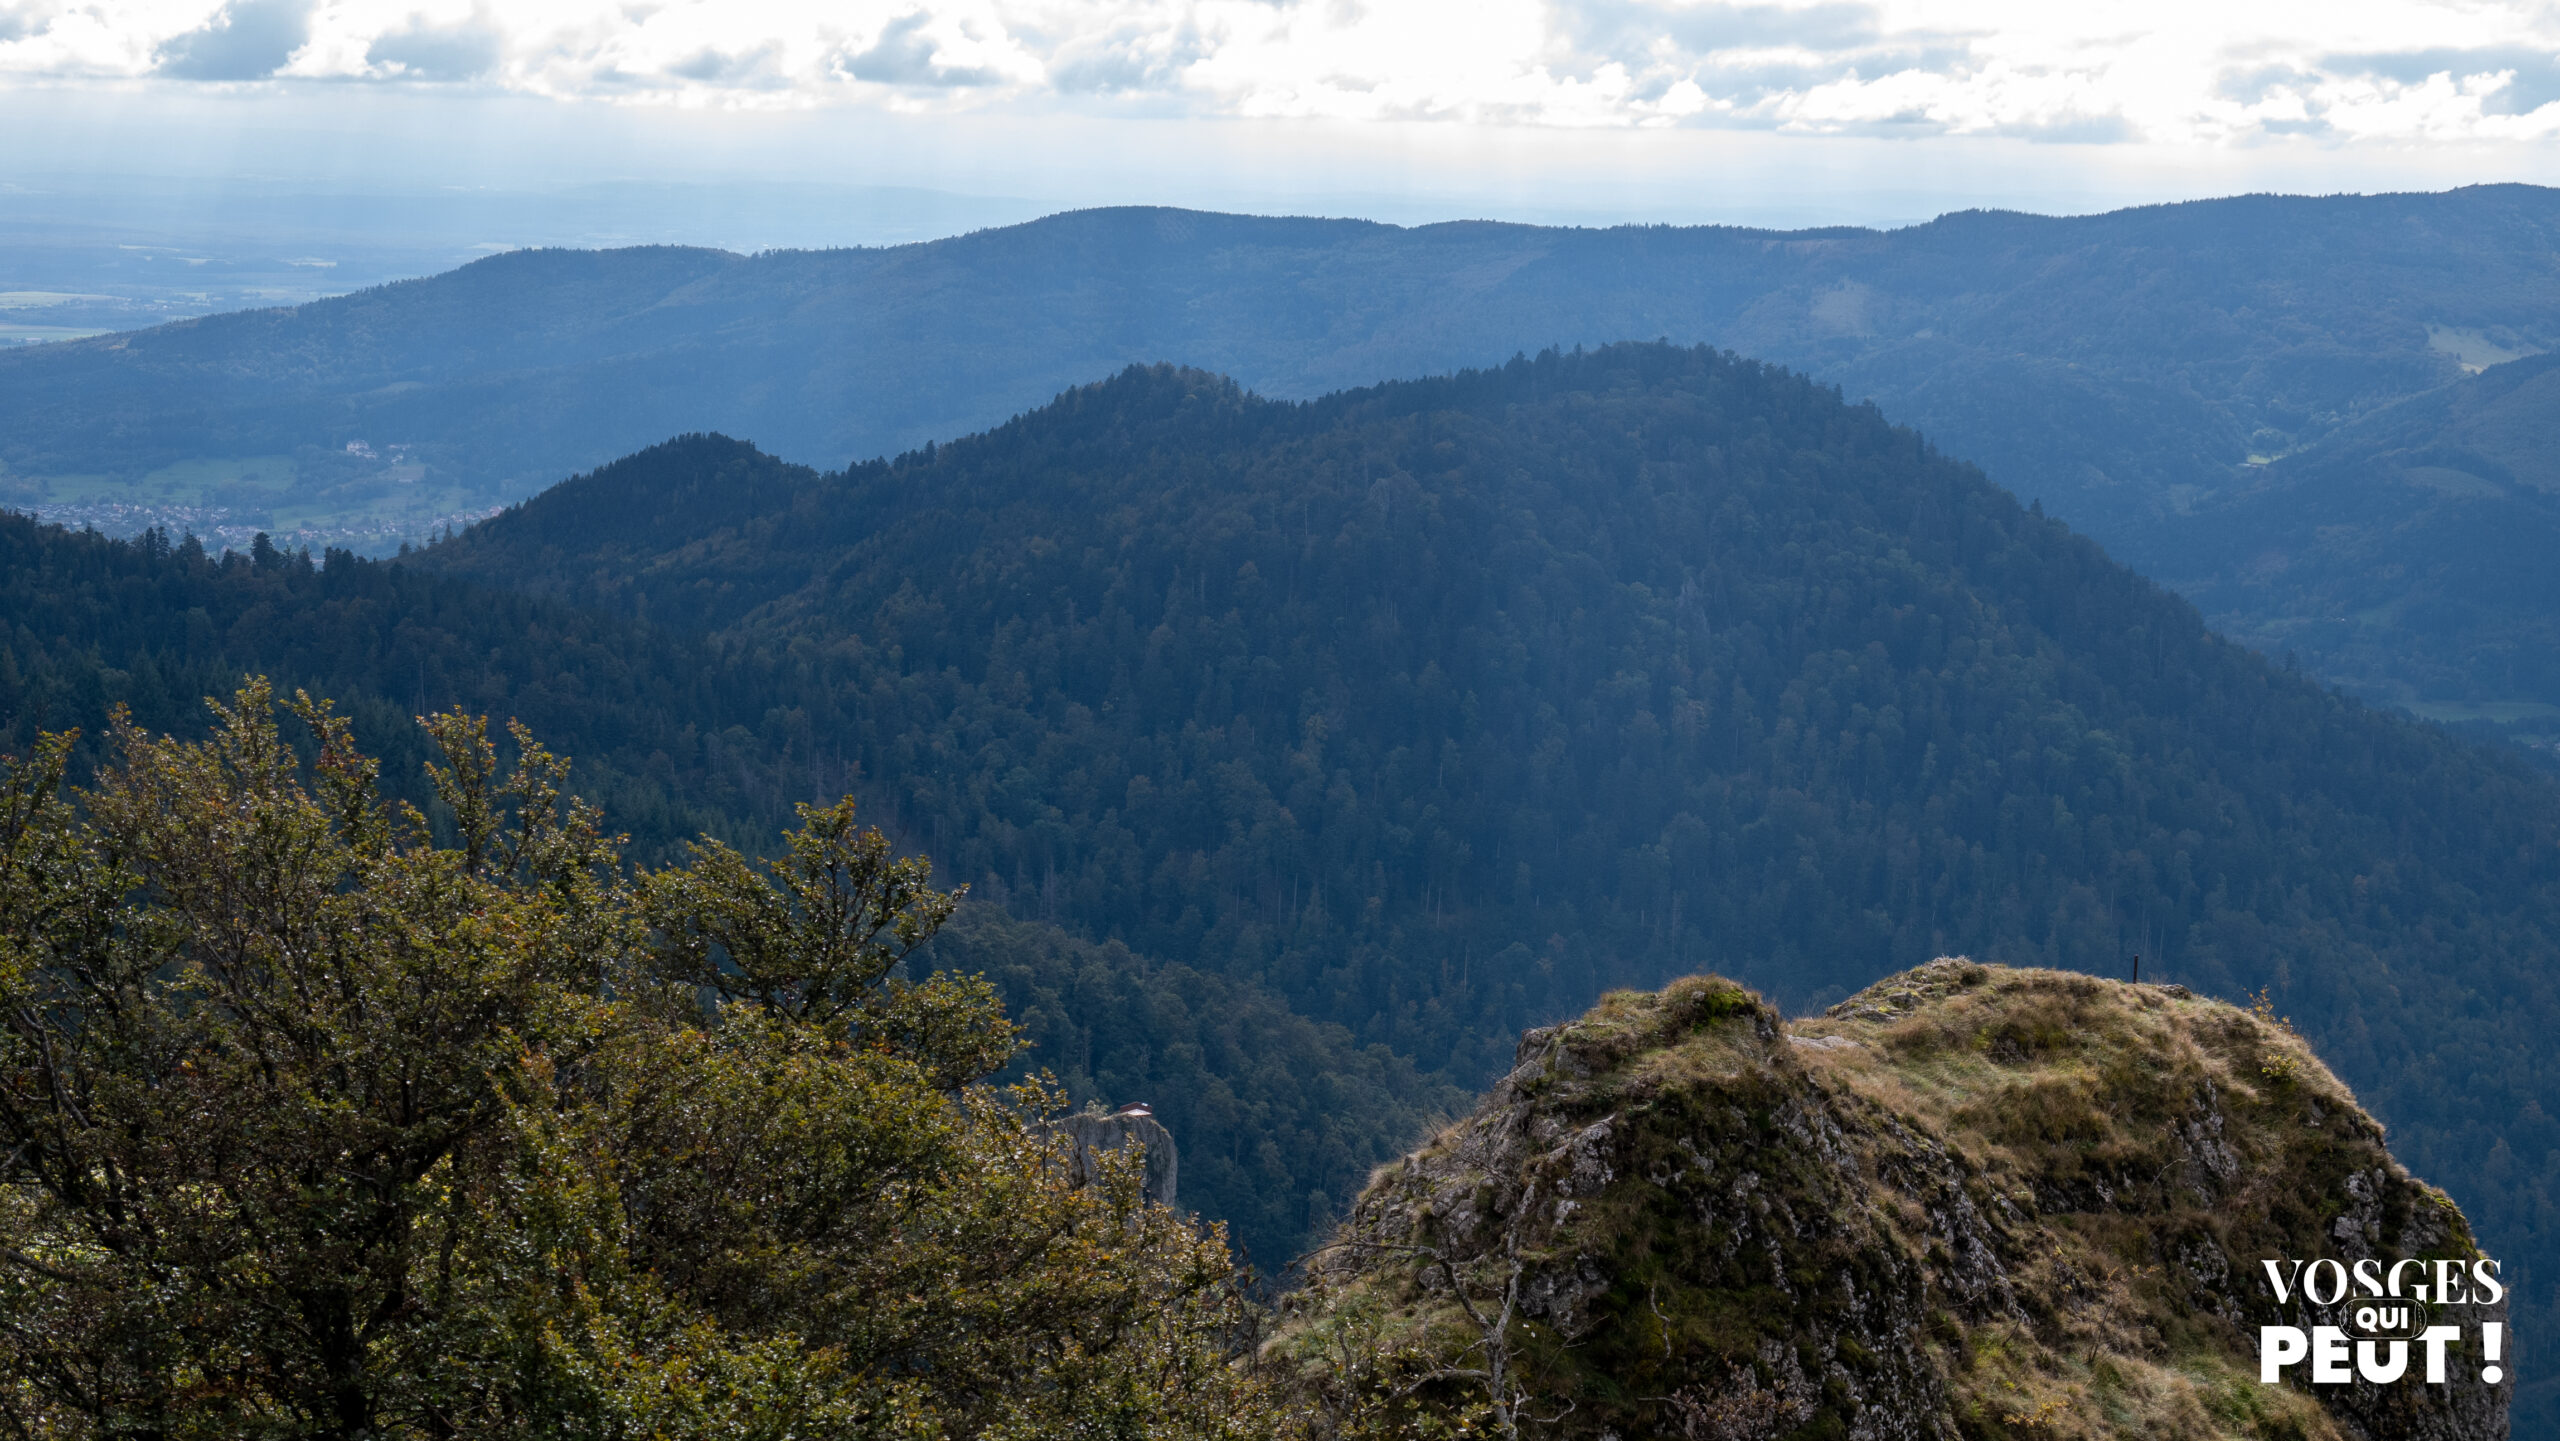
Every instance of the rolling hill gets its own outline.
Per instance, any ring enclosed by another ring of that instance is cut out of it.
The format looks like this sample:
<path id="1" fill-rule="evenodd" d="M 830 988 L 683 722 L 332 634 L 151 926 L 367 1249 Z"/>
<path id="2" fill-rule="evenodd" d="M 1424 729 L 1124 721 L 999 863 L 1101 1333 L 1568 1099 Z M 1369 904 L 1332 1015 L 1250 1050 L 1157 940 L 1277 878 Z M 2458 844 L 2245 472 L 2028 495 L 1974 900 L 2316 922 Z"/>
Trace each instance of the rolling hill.
<path id="1" fill-rule="evenodd" d="M 841 463 L 980 428 L 1119 364 L 1164 360 L 1200 365 L 1280 398 L 1498 359 L 1518 349 L 1660 336 L 1725 345 L 1829 377 L 1984 462 L 1997 478 L 2094 518 L 2150 514 L 2172 486 L 2218 484 L 2253 451 L 2286 449 L 2368 409 L 2450 377 L 2475 356 L 2507 357 L 2560 343 L 2560 298 L 2551 261 L 2560 196 L 2530 187 L 2487 187 L 2434 196 L 2246 197 L 2069 219 L 1971 211 L 1900 231 L 1628 227 L 1598 231 L 1481 223 L 1419 227 L 1136 209 L 1075 212 L 1020 226 L 889 249 L 734 254 L 678 248 L 513 252 L 442 275 L 286 309 L 235 313 L 5 356 L 6 459 L 16 475 L 138 475 L 177 462 L 400 446 L 440 481 L 516 494 L 682 429 L 723 429 L 808 463 Z"/>
<path id="2" fill-rule="evenodd" d="M 1475 222 L 1418 227 L 1137 209 L 1086 211 L 920 245 L 739 255 L 677 248 L 507 253 L 441 275 L 288 309 L 238 313 L 0 356 L 0 498 L 115 531 L 159 521 L 244 545 L 254 528 L 377 550 L 439 529 L 677 432 L 718 430 L 827 468 L 983 428 L 1128 363 L 1190 363 L 1280 399 L 1499 360 L 1520 350 L 1656 338 L 1729 347 L 1836 382 L 2073 521 L 2145 570 L 2185 577 L 2176 515 L 2251 477 L 2250 458 L 2298 452 L 2369 412 L 2490 362 L 2560 346 L 2560 191 L 2505 185 L 2430 195 L 2236 198 L 2072 218 L 1969 212 L 1898 231 L 1635 227 L 1589 231 Z"/>

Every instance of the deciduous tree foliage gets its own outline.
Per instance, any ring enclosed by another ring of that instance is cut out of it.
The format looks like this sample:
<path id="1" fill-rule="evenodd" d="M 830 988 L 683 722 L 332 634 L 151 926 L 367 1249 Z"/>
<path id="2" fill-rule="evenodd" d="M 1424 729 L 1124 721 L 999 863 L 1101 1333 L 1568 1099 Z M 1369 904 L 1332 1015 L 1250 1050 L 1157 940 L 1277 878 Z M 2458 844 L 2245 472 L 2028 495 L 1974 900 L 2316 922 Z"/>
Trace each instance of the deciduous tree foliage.
<path id="1" fill-rule="evenodd" d="M 627 876 L 596 809 L 563 795 L 568 766 L 519 729 L 506 766 L 478 720 L 453 712 L 427 720 L 448 843 L 416 808 L 387 802 L 345 719 L 300 694 L 285 707 L 312 736 L 306 768 L 258 682 L 221 707 L 208 740 L 164 740 L 121 720 L 93 788 L 62 793 L 71 738 L 48 735 L 0 784 L 0 1415 L 22 1436 L 1225 1436 L 1260 1422 L 1251 1375 L 1231 1363 L 1249 1315 L 1223 1238 L 1141 1198 L 1129 1166 L 1078 1189 L 1043 1118 L 1060 1102 L 1042 1085 L 990 1086 L 1016 1035 L 984 981 L 941 974 L 912 984 L 890 974 L 956 903 L 839 805 L 810 809 L 769 866 L 706 840 L 686 867 Z"/>

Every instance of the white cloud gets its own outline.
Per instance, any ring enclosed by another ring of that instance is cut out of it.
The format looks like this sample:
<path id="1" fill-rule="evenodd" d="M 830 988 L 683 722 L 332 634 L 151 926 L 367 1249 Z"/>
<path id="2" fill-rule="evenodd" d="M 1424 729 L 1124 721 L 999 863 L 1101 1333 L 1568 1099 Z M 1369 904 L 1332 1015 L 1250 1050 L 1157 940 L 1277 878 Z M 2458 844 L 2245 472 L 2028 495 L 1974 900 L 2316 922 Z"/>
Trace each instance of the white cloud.
<path id="1" fill-rule="evenodd" d="M 220 0 L 0 0 L 0 77 L 138 80 L 157 85 L 347 83 L 450 87 L 629 104 L 767 109 L 874 105 L 909 112 L 1125 109 L 1159 115 L 1451 121 L 1550 127 L 1722 127 L 1825 134 L 1967 134 L 2222 145 L 2303 133 L 2349 142 L 2537 141 L 2560 133 L 2560 9 L 2541 0 L 2157 0 L 1469 0 L 849 0 Z"/>
<path id="2" fill-rule="evenodd" d="M 309 13 L 313 0 L 228 0 L 202 25 L 171 38 L 154 50 L 158 73 L 182 78 L 235 81 L 264 79 L 282 69 L 309 40 Z"/>

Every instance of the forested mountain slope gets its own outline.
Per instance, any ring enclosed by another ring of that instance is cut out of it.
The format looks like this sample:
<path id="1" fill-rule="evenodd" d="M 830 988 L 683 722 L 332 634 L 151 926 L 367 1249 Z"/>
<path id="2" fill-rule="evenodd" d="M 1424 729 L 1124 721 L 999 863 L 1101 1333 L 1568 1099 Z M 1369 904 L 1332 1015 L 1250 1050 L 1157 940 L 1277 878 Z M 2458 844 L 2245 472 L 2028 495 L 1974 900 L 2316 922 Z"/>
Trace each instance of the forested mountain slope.
<path id="1" fill-rule="evenodd" d="M 1714 968 L 1804 1007 L 1936 954 L 2143 974 L 2233 997 L 2265 987 L 2389 1123 L 2410 1165 L 2449 1184 L 2540 1305 L 2554 1276 L 2560 941 L 2560 788 L 2525 764 L 2364 709 L 2207 632 L 2194 610 L 1876 413 L 1800 377 L 1705 351 L 1635 345 L 1279 405 L 1197 372 L 1135 369 L 986 435 L 823 476 L 711 436 L 676 441 L 562 485 L 424 558 L 463 575 L 609 605 L 803 667 L 805 724 L 840 742 L 875 797 L 956 874 L 1024 911 L 1201 971 L 1259 979 L 1307 1012 L 1473 1078 L 1496 1072 L 1518 1027 L 1574 1010 L 1608 987 Z"/>
<path id="2" fill-rule="evenodd" d="M 385 787 L 438 815 L 421 768 L 436 752 L 411 717 L 450 707 L 525 721 L 545 744 L 576 759 L 576 790 L 604 806 L 608 825 L 632 833 L 634 858 L 664 865 L 705 830 L 754 851 L 772 848 L 798 800 L 833 799 L 858 780 L 793 706 L 805 678 L 790 664 L 721 650 L 688 635 L 337 553 L 323 566 L 272 550 L 210 561 L 197 546 L 116 542 L 0 516 L 0 751 L 25 755 L 38 730 L 83 729 L 92 759 L 110 707 L 121 704 L 151 730 L 199 735 L 210 719 L 203 698 L 229 695 L 249 671 L 338 700 L 367 748 L 384 759 Z M 1083 943 L 1045 926 L 969 905 L 934 943 L 937 963 L 989 975 L 1036 1046 L 1025 1064 L 1052 1070 L 1078 1099 L 1151 1100 L 1181 1139 L 1185 1203 L 1231 1224 L 1233 1235 L 1264 1268 L 1279 1267 L 1383 1161 L 1464 1102 L 1462 1093 L 1338 1027 L 1307 1020 L 1262 985 Z"/>
<path id="3" fill-rule="evenodd" d="M 2180 543 L 2160 550 L 2159 575 L 2194 598 L 2218 623 L 2270 653 L 2292 648 L 2309 668 L 2429 714 L 2504 723 L 2548 744 L 2560 731 L 2560 479 L 2560 354 L 2507 362 L 2381 410 L 2301 453 L 2276 460 L 2256 478 L 2173 522 Z"/>

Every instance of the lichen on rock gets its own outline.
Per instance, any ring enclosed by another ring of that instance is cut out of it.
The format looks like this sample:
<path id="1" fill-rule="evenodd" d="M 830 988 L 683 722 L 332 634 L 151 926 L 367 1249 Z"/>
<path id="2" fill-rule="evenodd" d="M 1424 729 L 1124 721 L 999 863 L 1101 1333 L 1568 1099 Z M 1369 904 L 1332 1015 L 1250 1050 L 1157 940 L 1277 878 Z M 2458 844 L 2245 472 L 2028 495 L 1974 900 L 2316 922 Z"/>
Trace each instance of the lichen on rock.
<path id="1" fill-rule="evenodd" d="M 1791 1023 L 1744 988 L 1713 976 L 1609 996 L 1581 1020 L 1525 1034 L 1514 1067 L 1474 1111 L 1374 1178 L 1331 1246 L 1315 1255 L 1266 1356 L 1298 1379 L 1320 1432 L 1342 1435 L 1503 1434 L 1773 1441 L 1783 1438 L 2133 1437 L 2494 1438 L 2506 1436 L 2506 1392 L 2458 1365 L 2449 1384 L 2261 1385 L 2256 1327 L 2337 1319 L 2271 1295 L 2260 1258 L 2465 1258 L 2478 1254 L 2458 1209 L 2391 1160 L 2380 1127 L 2281 1022 L 2171 988 L 1951 959 L 1888 978 L 1817 1018 Z"/>

